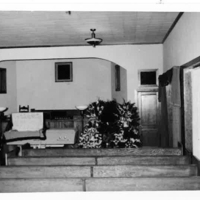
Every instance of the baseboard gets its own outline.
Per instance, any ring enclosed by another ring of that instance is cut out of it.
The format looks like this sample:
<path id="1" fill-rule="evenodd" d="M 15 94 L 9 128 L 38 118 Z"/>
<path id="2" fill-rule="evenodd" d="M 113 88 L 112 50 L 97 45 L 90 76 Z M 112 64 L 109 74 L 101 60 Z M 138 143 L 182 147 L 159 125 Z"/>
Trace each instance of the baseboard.
<path id="1" fill-rule="evenodd" d="M 192 158 L 192 154 L 193 155 L 191 151 L 189 151 L 186 147 L 185 149 L 185 153 L 187 156 L 191 156 Z"/>
<path id="2" fill-rule="evenodd" d="M 188 150 L 184 149 L 184 148 L 182 143 L 180 142 L 177 143 L 178 148 L 180 148 L 182 153 L 182 155 L 186 155 L 188 153 L 190 152 L 185 152 Z"/>
<path id="3" fill-rule="evenodd" d="M 198 176 L 200 176 L 200 160 L 195 157 L 191 151 L 189 151 L 186 147 L 185 150 L 185 156 L 191 157 L 190 158 L 190 163 L 192 164 L 196 164 L 198 169 Z"/>
<path id="4" fill-rule="evenodd" d="M 193 155 L 192 156 L 192 164 L 196 164 L 198 169 L 198 176 L 200 176 L 200 160 L 198 159 Z"/>

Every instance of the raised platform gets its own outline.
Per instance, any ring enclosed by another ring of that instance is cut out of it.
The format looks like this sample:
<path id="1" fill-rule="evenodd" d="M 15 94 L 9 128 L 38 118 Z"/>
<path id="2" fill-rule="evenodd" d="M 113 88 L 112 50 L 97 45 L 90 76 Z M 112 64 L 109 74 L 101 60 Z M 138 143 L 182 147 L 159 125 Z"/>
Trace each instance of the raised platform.
<path id="1" fill-rule="evenodd" d="M 1 167 L 0 174 L 0 179 L 7 178 L 16 178 L 14 179 L 23 178 L 33 179 L 38 178 L 93 178 L 91 177 L 100 178 L 123 178 L 146 177 L 157 177 L 161 176 L 166 177 L 174 177 L 174 176 L 178 177 L 197 176 L 197 167 L 194 165 L 170 166 L 139 166 L 141 165 L 135 166 L 130 165 L 110 166 L 106 166 L 108 165 L 102 166 L 41 166 L 9 166 Z"/>
<path id="2" fill-rule="evenodd" d="M 56 192 L 79 191 L 151 191 L 200 190 L 200 178 L 197 174 L 197 165 L 192 164 L 189 157 L 183 156 L 180 149 L 158 148 L 123 149 L 58 149 L 54 148 L 50 149 L 24 149 L 22 157 L 8 157 L 7 162 L 8 166 L 0 166 L 0 192 Z"/>
<path id="3" fill-rule="evenodd" d="M 67 165 L 74 165 L 72 166 L 80 165 L 78 166 L 87 165 L 92 166 L 97 165 L 101 166 L 102 165 L 109 165 L 107 166 L 114 165 L 185 165 L 190 163 L 190 158 L 186 156 L 129 156 L 101 157 L 70 157 L 64 156 L 54 157 L 46 156 L 48 157 L 28 156 L 26 157 L 12 157 L 8 158 L 8 165 L 21 165 L 25 166 L 36 165 L 55 165 L 57 166 L 62 165 L 60 166 Z"/>
<path id="4" fill-rule="evenodd" d="M 39 149 L 35 150 L 33 149 L 23 150 L 22 155 L 25 156 L 65 156 L 69 157 L 70 156 L 74 156 L 79 157 L 79 156 L 83 157 L 98 156 L 134 156 L 138 155 L 139 156 L 143 155 L 147 156 L 160 155 L 182 155 L 182 153 L 180 149 L 176 148 L 117 148 L 115 149 Z"/>

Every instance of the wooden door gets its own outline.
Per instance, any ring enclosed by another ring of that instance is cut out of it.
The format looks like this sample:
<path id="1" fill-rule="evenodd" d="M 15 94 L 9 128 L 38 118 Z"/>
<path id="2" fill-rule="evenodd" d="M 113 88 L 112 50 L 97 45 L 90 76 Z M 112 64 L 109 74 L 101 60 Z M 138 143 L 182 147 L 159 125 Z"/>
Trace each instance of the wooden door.
<path id="1" fill-rule="evenodd" d="M 149 92 L 145 91 L 147 92 L 138 92 L 138 107 L 140 118 L 140 132 L 142 136 L 142 140 L 143 146 L 157 146 L 159 145 L 158 126 L 158 94 L 157 90 L 156 92 L 153 91 Z"/>

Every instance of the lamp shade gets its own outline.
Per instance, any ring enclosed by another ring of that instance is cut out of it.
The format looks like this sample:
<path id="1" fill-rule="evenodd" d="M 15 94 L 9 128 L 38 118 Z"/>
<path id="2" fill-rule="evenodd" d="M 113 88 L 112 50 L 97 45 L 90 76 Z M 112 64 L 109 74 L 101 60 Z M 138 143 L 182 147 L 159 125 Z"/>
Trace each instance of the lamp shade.
<path id="1" fill-rule="evenodd" d="M 9 109 L 5 107 L 0 107 L 0 113 L 2 113 L 6 111 L 7 110 Z"/>
<path id="2" fill-rule="evenodd" d="M 84 110 L 89 106 L 83 105 L 79 106 L 77 106 L 75 107 L 79 110 Z"/>
<path id="3" fill-rule="evenodd" d="M 98 46 L 103 40 L 104 39 L 98 38 L 95 37 L 95 33 L 93 33 L 97 30 L 95 29 L 89 29 L 92 31 L 91 38 L 89 38 L 85 39 L 87 43 L 93 46 L 94 48 L 97 44 Z"/>

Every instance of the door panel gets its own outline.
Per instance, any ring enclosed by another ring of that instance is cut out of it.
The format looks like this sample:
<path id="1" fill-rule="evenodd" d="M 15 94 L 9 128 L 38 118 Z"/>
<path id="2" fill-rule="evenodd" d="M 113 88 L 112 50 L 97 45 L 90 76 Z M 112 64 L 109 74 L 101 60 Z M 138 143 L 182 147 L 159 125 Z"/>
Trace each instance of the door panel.
<path id="1" fill-rule="evenodd" d="M 143 146 L 158 146 L 158 134 L 157 130 L 153 129 L 144 129 L 143 127 L 142 132 L 142 140 Z"/>
<path id="2" fill-rule="evenodd" d="M 155 105 L 156 105 L 156 101 L 157 101 L 154 94 L 150 94 L 146 93 L 148 94 L 142 94 L 141 97 L 141 125 L 144 126 L 156 126 L 156 121 L 157 121 Z"/>
<path id="3" fill-rule="evenodd" d="M 157 100 L 158 96 L 157 92 L 138 92 L 138 106 L 140 118 L 140 132 L 142 136 L 142 141 L 144 146 L 157 146 L 159 145 L 158 140 L 159 142 L 158 133 L 158 102 Z"/>

